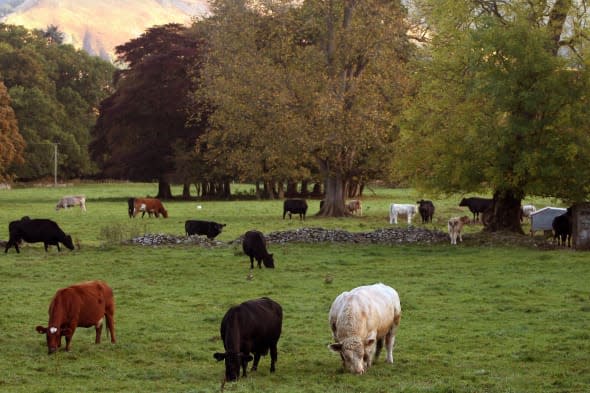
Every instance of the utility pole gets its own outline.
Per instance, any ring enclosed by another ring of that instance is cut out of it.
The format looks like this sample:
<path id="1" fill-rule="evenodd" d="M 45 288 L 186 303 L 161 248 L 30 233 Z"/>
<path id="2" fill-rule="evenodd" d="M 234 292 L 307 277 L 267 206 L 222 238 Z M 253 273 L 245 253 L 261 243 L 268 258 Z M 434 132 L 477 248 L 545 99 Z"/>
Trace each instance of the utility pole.
<path id="1" fill-rule="evenodd" d="M 57 186 L 57 174 L 58 156 L 58 143 L 54 143 L 54 186 Z"/>

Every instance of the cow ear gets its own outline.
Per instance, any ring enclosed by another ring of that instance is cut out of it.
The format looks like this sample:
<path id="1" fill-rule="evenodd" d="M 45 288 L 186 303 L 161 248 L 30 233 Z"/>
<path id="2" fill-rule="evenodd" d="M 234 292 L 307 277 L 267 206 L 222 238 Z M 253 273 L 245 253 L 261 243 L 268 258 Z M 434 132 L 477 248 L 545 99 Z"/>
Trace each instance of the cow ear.
<path id="1" fill-rule="evenodd" d="M 342 344 L 340 343 L 333 343 L 329 345 L 328 348 L 329 349 L 332 351 L 340 353 L 342 350 Z"/>
<path id="2" fill-rule="evenodd" d="M 225 353 L 221 353 L 217 352 L 216 354 L 215 352 L 213 356 L 217 361 L 221 361 L 225 359 L 226 358 L 226 354 Z"/>
<path id="3" fill-rule="evenodd" d="M 41 334 L 46 334 L 47 332 L 47 328 L 44 327 L 40 325 L 36 327 L 36 331 Z"/>

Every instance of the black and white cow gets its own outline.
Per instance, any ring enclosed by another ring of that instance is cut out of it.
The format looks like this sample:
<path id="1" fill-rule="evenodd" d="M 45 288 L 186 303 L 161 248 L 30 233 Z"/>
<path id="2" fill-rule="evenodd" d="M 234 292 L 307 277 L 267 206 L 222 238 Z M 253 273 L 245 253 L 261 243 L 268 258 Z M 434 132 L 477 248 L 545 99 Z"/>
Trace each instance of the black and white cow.
<path id="1" fill-rule="evenodd" d="M 225 380 L 232 381 L 238 380 L 241 366 L 243 372 L 242 376 L 246 377 L 247 363 L 253 359 L 252 371 L 256 371 L 261 356 L 265 355 L 270 351 L 271 360 L 270 373 L 275 372 L 275 364 L 277 360 L 277 344 L 281 334 L 283 314 L 281 305 L 269 298 L 265 297 L 254 300 L 250 300 L 230 308 L 226 313 L 221 323 L 220 332 L 224 345 L 225 353 L 216 352 L 213 357 L 218 361 L 225 360 Z M 249 354 L 253 353 L 254 357 Z"/>
<path id="2" fill-rule="evenodd" d="M 211 221 L 195 220 L 187 220 L 185 223 L 185 229 L 187 236 L 195 235 L 206 235 L 208 239 L 213 239 L 222 232 L 223 228 L 227 225 Z"/>

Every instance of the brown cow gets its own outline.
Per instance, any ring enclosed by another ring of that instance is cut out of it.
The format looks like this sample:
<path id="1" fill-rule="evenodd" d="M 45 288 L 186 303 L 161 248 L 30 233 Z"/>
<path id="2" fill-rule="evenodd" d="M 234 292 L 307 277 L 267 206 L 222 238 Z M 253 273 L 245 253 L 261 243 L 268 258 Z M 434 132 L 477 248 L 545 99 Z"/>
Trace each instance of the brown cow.
<path id="1" fill-rule="evenodd" d="M 37 333 L 46 334 L 48 353 L 53 354 L 61 344 L 61 337 L 66 336 L 66 351 L 70 350 L 72 337 L 77 327 L 95 327 L 96 333 L 95 344 L 100 343 L 103 323 L 105 317 L 112 344 L 116 342 L 114 328 L 114 315 L 115 307 L 112 289 L 104 281 L 90 281 L 77 284 L 58 290 L 50 303 L 48 327 L 36 326 Z"/>
<path id="2" fill-rule="evenodd" d="M 157 218 L 161 213 L 164 218 L 168 217 L 167 210 L 163 207 L 162 203 L 159 199 L 155 198 L 135 198 L 134 203 L 133 218 L 140 212 L 147 213 L 151 216 L 152 212 Z"/>

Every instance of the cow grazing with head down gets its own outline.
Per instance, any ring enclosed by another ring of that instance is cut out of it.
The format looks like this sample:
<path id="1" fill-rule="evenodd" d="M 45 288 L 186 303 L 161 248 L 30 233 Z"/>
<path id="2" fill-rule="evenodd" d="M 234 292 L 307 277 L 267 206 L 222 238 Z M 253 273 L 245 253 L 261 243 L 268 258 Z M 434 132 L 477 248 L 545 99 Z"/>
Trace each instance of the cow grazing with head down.
<path id="1" fill-rule="evenodd" d="M 198 235 L 206 235 L 208 239 L 213 239 L 222 232 L 223 228 L 227 225 L 211 221 L 197 220 L 186 220 L 185 223 L 185 231 L 187 236 Z"/>
<path id="2" fill-rule="evenodd" d="M 86 211 L 86 198 L 83 194 L 78 196 L 66 196 L 61 198 L 56 205 L 56 211 L 62 209 L 67 209 L 71 207 L 80 206 L 80 210 Z"/>
<path id="3" fill-rule="evenodd" d="M 428 223 L 432 223 L 432 221 L 433 215 L 435 211 L 435 207 L 431 200 L 426 200 L 420 199 L 422 200 L 417 201 L 418 206 L 418 210 L 422 219 L 422 224 Z"/>
<path id="4" fill-rule="evenodd" d="M 416 214 L 416 206 L 412 204 L 396 204 L 394 203 L 390 205 L 389 220 L 390 224 L 398 224 L 398 216 L 403 216 L 407 217 L 407 223 L 411 225 L 413 216 Z"/>
<path id="5" fill-rule="evenodd" d="M 114 327 L 114 317 L 115 307 L 112 289 L 104 281 L 89 281 L 58 290 L 52 300 L 49 307 L 49 319 L 47 327 L 41 326 L 36 327 L 37 332 L 46 335 L 48 353 L 52 355 L 61 345 L 61 337 L 64 336 L 66 341 L 66 351 L 71 350 L 71 341 L 76 329 L 80 327 L 88 328 L 95 327 L 96 334 L 95 339 L 96 344 L 100 343 L 103 324 L 105 319 L 112 343 L 116 342 Z"/>
<path id="6" fill-rule="evenodd" d="M 345 369 L 355 374 L 364 374 L 377 357 L 384 344 L 386 348 L 386 363 L 393 363 L 393 350 L 397 329 L 400 325 L 401 313 L 401 306 L 398 294 L 394 289 L 381 283 L 358 287 L 350 291 L 341 293 L 333 302 L 329 313 L 329 322 L 335 343 L 329 345 L 329 349 L 340 354 Z"/>
<path id="7" fill-rule="evenodd" d="M 243 370 L 243 377 L 247 377 L 247 362 L 254 360 L 251 370 L 256 372 L 261 355 L 265 355 L 270 351 L 271 360 L 270 373 L 275 372 L 275 364 L 277 360 L 277 344 L 281 334 L 283 314 L 281 305 L 269 298 L 264 297 L 259 299 L 247 301 L 237 306 L 231 307 L 226 313 L 221 323 L 220 331 L 224 346 L 225 353 L 214 353 L 214 358 L 219 361 L 225 360 L 225 380 L 234 381 L 239 378 L 240 366 Z M 254 357 L 249 354 L 253 353 Z"/>
<path id="8" fill-rule="evenodd" d="M 308 208 L 307 202 L 302 199 L 288 199 L 284 201 L 283 212 L 283 220 L 288 212 L 290 220 L 292 218 L 292 214 L 299 214 L 301 220 L 305 220 L 305 216 Z"/>
<path id="9" fill-rule="evenodd" d="M 151 218 L 151 214 L 154 214 L 157 219 L 161 214 L 164 218 L 168 218 L 168 213 L 159 199 L 155 198 L 134 198 L 133 203 L 134 207 L 132 216 L 136 217 L 139 212 L 142 212 L 142 219 L 146 211 Z"/>
<path id="10" fill-rule="evenodd" d="M 476 222 L 479 220 L 479 214 L 482 213 L 482 214 L 493 206 L 493 199 L 484 198 L 476 197 L 471 197 L 469 198 L 464 198 L 460 201 L 459 206 L 466 207 L 472 212 L 473 216 L 473 221 Z"/>
<path id="11" fill-rule="evenodd" d="M 15 250 L 20 254 L 19 243 L 23 240 L 28 243 L 43 242 L 46 253 L 49 245 L 56 245 L 59 252 L 61 251 L 59 243 L 61 243 L 70 250 L 74 250 L 74 245 L 70 235 L 66 235 L 54 221 L 47 219 L 23 219 L 16 221 L 9 222 L 9 240 L 5 247 L 5 253 L 7 253 L 8 249 L 14 246 Z"/>
<path id="12" fill-rule="evenodd" d="M 268 268 L 275 268 L 274 263 L 273 254 L 269 254 L 266 247 L 266 241 L 264 236 L 261 232 L 254 230 L 245 233 L 242 243 L 243 250 L 246 255 L 249 256 L 251 264 L 251 270 L 254 267 L 253 262 L 255 258 L 260 269 L 261 267 L 261 262 Z"/>
<path id="13" fill-rule="evenodd" d="M 462 239 L 461 233 L 464 226 L 465 225 L 470 223 L 470 219 L 466 215 L 461 217 L 456 217 L 450 218 L 447 225 L 451 244 L 456 245 L 457 243 L 457 237 L 461 243 Z"/>

